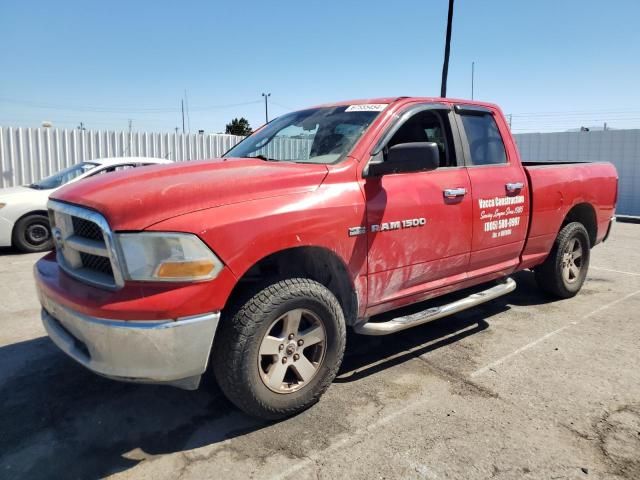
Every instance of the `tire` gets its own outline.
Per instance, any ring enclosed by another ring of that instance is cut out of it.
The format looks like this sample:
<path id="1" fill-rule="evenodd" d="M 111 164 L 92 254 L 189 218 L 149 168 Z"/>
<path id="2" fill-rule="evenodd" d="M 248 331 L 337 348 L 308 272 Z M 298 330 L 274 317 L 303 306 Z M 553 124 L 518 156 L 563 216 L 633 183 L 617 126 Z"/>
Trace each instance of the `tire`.
<path id="1" fill-rule="evenodd" d="M 571 222 L 561 229 L 550 253 L 545 262 L 535 269 L 535 276 L 539 288 L 559 298 L 569 298 L 575 296 L 580 290 L 586 278 L 590 257 L 590 243 L 589 236 L 584 226 L 578 222 Z"/>
<path id="2" fill-rule="evenodd" d="M 228 399 L 247 414 L 264 419 L 277 420 L 297 414 L 316 403 L 334 379 L 341 364 L 346 343 L 346 330 L 343 312 L 335 296 L 320 283 L 304 278 L 293 278 L 274 282 L 259 290 L 249 299 L 230 311 L 228 316 L 224 315 L 215 338 L 211 361 L 214 374 L 221 389 Z M 299 327 L 295 328 L 297 320 Z"/>
<path id="3" fill-rule="evenodd" d="M 53 249 L 53 244 L 48 216 L 40 214 L 31 214 L 21 218 L 15 225 L 13 230 L 12 239 L 14 247 L 23 252 L 28 253 L 34 253 L 47 251 Z"/>

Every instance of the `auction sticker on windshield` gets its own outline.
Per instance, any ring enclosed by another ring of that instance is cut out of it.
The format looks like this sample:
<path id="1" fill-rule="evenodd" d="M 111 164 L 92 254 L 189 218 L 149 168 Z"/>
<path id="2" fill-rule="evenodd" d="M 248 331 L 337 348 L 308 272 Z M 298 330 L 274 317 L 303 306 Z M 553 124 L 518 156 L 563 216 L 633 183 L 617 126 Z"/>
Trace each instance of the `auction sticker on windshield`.
<path id="1" fill-rule="evenodd" d="M 366 111 L 364 112 L 373 111 L 378 112 L 384 110 L 388 104 L 360 104 L 358 105 L 352 105 L 346 108 L 345 112 L 359 112 Z"/>

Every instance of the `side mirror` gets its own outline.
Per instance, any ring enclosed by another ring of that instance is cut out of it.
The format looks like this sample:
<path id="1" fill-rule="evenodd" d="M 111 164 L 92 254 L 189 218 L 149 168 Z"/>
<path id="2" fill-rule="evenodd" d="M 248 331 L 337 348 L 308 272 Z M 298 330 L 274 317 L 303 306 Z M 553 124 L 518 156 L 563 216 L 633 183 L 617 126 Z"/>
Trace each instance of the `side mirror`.
<path id="1" fill-rule="evenodd" d="M 414 142 L 395 145 L 389 148 L 384 161 L 378 162 L 372 161 L 368 167 L 367 176 L 380 176 L 388 174 L 427 171 L 435 170 L 439 166 L 440 158 L 440 154 L 438 146 L 435 142 Z"/>

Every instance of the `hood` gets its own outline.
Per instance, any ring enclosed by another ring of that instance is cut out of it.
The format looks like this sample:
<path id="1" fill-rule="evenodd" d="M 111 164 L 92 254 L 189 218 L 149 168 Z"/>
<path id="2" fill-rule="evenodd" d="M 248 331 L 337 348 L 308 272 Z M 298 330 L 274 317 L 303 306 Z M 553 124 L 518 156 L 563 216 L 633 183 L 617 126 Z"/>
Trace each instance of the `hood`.
<path id="1" fill-rule="evenodd" d="M 42 197 L 46 203 L 46 199 L 51 192 L 51 190 L 43 190 L 33 189 L 26 186 L 16 186 L 14 187 L 0 189 L 0 203 L 5 203 L 9 204 L 18 202 L 29 201 Z"/>
<path id="2" fill-rule="evenodd" d="M 275 196 L 315 190 L 328 173 L 327 166 L 312 164 L 297 164 L 285 162 L 269 162 L 257 159 L 224 158 L 204 161 L 193 161 L 169 165 L 151 166 L 91 177 L 64 187 L 52 194 L 50 198 L 84 206 L 96 210 L 105 216 L 113 230 L 140 230 L 165 219 L 204 209 Z"/>

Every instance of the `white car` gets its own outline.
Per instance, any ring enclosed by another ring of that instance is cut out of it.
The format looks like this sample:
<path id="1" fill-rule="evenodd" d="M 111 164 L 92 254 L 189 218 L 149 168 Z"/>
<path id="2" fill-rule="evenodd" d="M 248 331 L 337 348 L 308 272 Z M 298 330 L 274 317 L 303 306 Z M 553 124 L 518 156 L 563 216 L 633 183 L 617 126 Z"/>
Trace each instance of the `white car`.
<path id="1" fill-rule="evenodd" d="M 139 157 L 120 157 L 91 160 L 79 163 L 31 185 L 0 189 L 0 247 L 12 246 L 24 252 L 39 252 L 49 250 L 53 247 L 47 211 L 47 203 L 49 195 L 57 189 L 71 182 L 75 182 L 91 176 L 143 166 L 173 163 L 172 161 L 163 159 Z"/>

